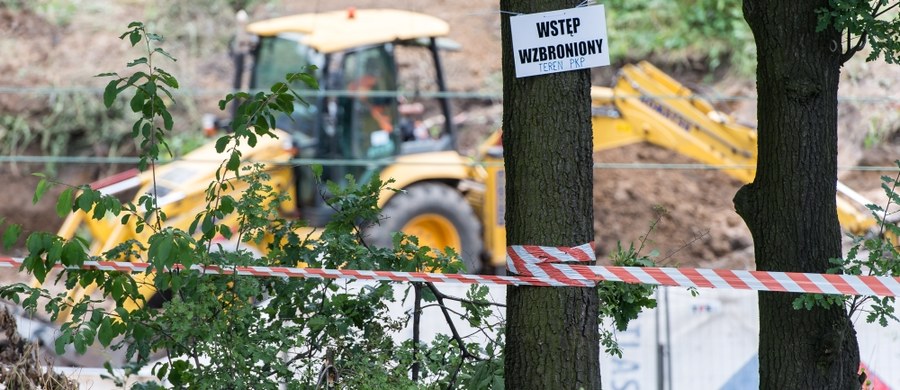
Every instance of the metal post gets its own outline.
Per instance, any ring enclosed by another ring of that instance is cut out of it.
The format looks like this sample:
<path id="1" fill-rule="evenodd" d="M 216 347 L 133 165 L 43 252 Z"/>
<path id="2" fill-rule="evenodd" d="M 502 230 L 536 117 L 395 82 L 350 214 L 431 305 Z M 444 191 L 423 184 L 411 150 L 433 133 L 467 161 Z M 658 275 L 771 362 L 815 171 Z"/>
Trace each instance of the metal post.
<path id="1" fill-rule="evenodd" d="M 654 328 L 655 332 L 656 354 L 656 386 L 657 390 L 664 390 L 665 386 L 664 377 L 664 355 L 660 329 L 660 317 L 661 307 L 658 305 L 655 311 L 655 324 Z M 656 292 L 656 299 L 658 303 L 661 297 L 660 294 L 660 289 L 664 289 L 664 287 L 660 287 Z"/>
<path id="2" fill-rule="evenodd" d="M 413 356 L 413 361 L 411 369 L 412 373 L 412 381 L 417 382 L 418 380 L 420 367 L 418 357 L 418 347 L 420 340 L 420 329 L 422 292 L 421 294 L 422 284 L 420 283 L 413 283 L 414 293 L 413 327 L 413 348 L 412 352 Z"/>
<path id="3" fill-rule="evenodd" d="M 673 386 L 671 356 L 671 347 L 672 341 L 671 337 L 670 314 L 670 310 L 668 288 L 662 286 L 665 301 L 664 305 L 665 309 L 665 321 L 666 343 L 665 351 L 666 373 L 666 383 L 668 384 L 667 388 L 671 390 Z"/>
<path id="4" fill-rule="evenodd" d="M 431 37 L 429 46 L 432 54 L 435 67 L 436 76 L 439 92 L 443 93 L 447 92 L 446 84 L 438 47 L 435 37 Z M 451 138 L 452 144 L 455 148 L 456 142 L 456 136 L 449 99 L 446 95 L 441 95 L 439 99 L 445 119 L 445 130 Z"/>

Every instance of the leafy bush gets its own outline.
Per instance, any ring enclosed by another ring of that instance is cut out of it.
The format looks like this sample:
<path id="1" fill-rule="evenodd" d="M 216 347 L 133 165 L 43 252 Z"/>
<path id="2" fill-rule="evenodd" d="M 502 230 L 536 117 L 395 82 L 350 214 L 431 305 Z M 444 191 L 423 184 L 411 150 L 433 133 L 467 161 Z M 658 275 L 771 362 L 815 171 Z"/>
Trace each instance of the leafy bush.
<path id="1" fill-rule="evenodd" d="M 740 73 L 751 74 L 755 68 L 755 46 L 752 34 L 742 15 L 741 0 L 651 0 L 645 1 L 611 0 L 603 3 L 606 5 L 611 55 L 617 58 L 640 59 L 649 56 L 655 56 L 667 61 L 677 62 L 690 61 L 704 61 L 712 70 L 730 61 Z"/>
<path id="2" fill-rule="evenodd" d="M 844 258 L 828 259 L 833 266 L 826 271 L 831 274 L 862 275 L 873 276 L 900 277 L 900 247 L 896 244 L 900 238 L 900 227 L 898 227 L 898 206 L 900 206 L 900 194 L 897 189 L 900 184 L 900 173 L 893 177 L 881 176 L 882 188 L 887 198 L 885 206 L 871 204 L 866 205 L 877 224 L 866 236 L 852 236 L 853 244 Z M 844 306 L 852 319 L 856 313 L 866 312 L 866 321 L 870 323 L 876 322 L 885 328 L 892 321 L 900 322 L 896 312 L 896 297 L 827 295 L 821 294 L 804 294 L 793 301 L 793 308 L 811 310 L 816 307 L 829 308 L 833 306 Z M 900 168 L 900 159 L 894 163 Z"/>

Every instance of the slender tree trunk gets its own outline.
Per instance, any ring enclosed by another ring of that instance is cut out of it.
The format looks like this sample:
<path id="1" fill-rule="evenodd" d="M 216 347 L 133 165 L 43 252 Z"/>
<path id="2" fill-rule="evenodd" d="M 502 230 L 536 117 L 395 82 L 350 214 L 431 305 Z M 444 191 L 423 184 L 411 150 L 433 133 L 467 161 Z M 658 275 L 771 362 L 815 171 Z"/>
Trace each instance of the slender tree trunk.
<path id="1" fill-rule="evenodd" d="M 507 182 L 506 189 L 506 214 L 507 240 L 510 245 L 576 246 L 593 240 L 592 217 L 592 138 L 590 116 L 590 74 L 588 70 L 561 73 L 519 79 L 515 78 L 508 14 L 503 14 L 502 30 L 504 90 L 503 139 Z M 598 318 L 599 297 L 595 288 L 510 287 L 508 291 L 505 363 L 506 389 L 600 389 Z M 523 13 L 541 12 L 573 7 L 581 0 L 558 0 L 538 2 L 519 0 L 501 0 L 501 10 Z"/>
<path id="2" fill-rule="evenodd" d="M 743 0 L 744 15 L 754 34 L 759 56 L 757 73 L 759 136 L 758 170 L 754 182 L 743 187 L 734 198 L 735 206 L 753 234 L 758 270 L 824 273 L 830 266 L 827 259 L 841 257 L 841 235 L 836 209 L 837 141 L 837 97 L 841 53 L 840 34 L 832 29 L 816 33 L 816 10 L 827 7 L 829 0 Z M 791 305 L 797 294 L 760 292 L 759 297 L 760 325 L 760 389 L 859 389 L 860 385 L 858 373 L 859 354 L 855 331 L 843 307 L 794 310 Z"/>

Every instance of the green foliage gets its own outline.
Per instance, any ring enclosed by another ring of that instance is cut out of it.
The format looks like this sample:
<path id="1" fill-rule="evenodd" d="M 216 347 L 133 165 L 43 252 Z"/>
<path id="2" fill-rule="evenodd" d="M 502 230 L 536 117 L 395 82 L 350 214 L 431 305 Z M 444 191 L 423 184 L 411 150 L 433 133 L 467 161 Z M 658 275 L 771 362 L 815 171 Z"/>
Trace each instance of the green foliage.
<path id="1" fill-rule="evenodd" d="M 877 230 L 861 237 L 853 237 L 853 243 L 845 258 L 832 259 L 828 261 L 835 266 L 826 271 L 831 274 L 863 275 L 900 277 L 900 250 L 897 245 L 897 241 L 900 236 L 900 229 L 897 225 L 897 207 L 900 203 L 900 194 L 896 191 L 900 182 L 900 172 L 894 177 L 882 176 L 882 187 L 888 200 L 884 207 L 870 203 L 867 207 L 877 222 Z M 836 305 L 845 306 L 851 316 L 861 310 L 867 311 L 866 321 L 870 323 L 877 322 L 882 326 L 887 326 L 889 320 L 900 321 L 895 313 L 895 297 L 857 296 L 852 297 L 837 295 L 803 294 L 793 302 L 794 308 L 811 310 L 817 307 L 828 308 Z M 900 159 L 896 163 L 900 169 Z"/>
<path id="2" fill-rule="evenodd" d="M 615 329 L 601 328 L 600 333 L 600 342 L 607 354 L 622 357 L 622 352 L 618 345 L 615 335 L 615 331 L 625 331 L 630 321 L 636 319 L 645 308 L 655 308 L 657 304 L 656 300 L 651 297 L 657 289 L 655 285 L 632 284 L 617 282 L 601 282 L 598 287 L 598 292 L 602 303 L 599 311 L 600 323 L 611 326 Z M 617 243 L 617 248 L 609 255 L 613 266 L 640 267 L 655 267 L 656 263 L 652 260 L 659 255 L 655 249 L 648 255 L 641 255 L 649 236 L 667 212 L 662 206 L 657 206 L 653 209 L 658 215 L 650 224 L 647 234 L 643 235 L 637 249 L 632 243 L 627 249 L 622 247 L 621 243 Z"/>
<path id="3" fill-rule="evenodd" d="M 12 246 L 16 244 L 22 232 L 22 227 L 18 224 L 13 224 L 6 226 L 2 236 L 2 244 L 4 251 L 9 250 Z M 5 219 L 0 216 L 0 227 L 3 227 L 5 224 Z"/>
<path id="4" fill-rule="evenodd" d="M 846 38 L 840 45 L 845 54 L 845 60 L 861 49 L 867 44 L 871 47 L 871 51 L 865 60 L 871 61 L 880 57 L 889 63 L 900 64 L 900 42 L 896 39 L 900 31 L 900 14 L 896 11 L 900 2 L 893 0 L 829 0 L 830 8 L 818 10 L 818 20 L 817 31 L 822 31 L 830 26 L 835 29 L 845 34 Z"/>
<path id="5" fill-rule="evenodd" d="M 28 147 L 36 146 L 42 154 L 53 156 L 67 155 L 75 148 L 91 147 L 96 154 L 103 154 L 113 157 L 121 155 L 129 150 L 130 142 L 123 142 L 127 127 L 123 101 L 118 101 L 108 110 L 92 93 L 65 91 L 39 98 L 30 98 L 32 109 L 14 115 L 10 114 L 0 116 L 0 138 L 5 140 L 0 147 L 0 153 L 13 156 L 24 154 Z M 47 170 L 53 173 L 57 164 L 48 164 Z"/>
<path id="6" fill-rule="evenodd" d="M 190 1 L 168 0 L 154 0 L 147 2 L 145 9 L 148 20 L 154 21 L 149 27 L 156 31 L 164 31 L 166 36 L 171 39 L 173 45 L 180 45 L 172 48 L 177 52 L 184 53 L 191 58 L 203 58 L 220 55 L 228 50 L 228 40 L 234 33 L 236 11 L 245 10 L 251 13 L 254 9 L 273 6 L 278 2 L 271 0 L 200 0 Z"/>
<path id="7" fill-rule="evenodd" d="M 73 0 L 0 0 L 0 8 L 8 8 L 14 10 L 29 10 L 40 15 L 50 22 L 61 27 L 65 27 L 69 25 L 79 7 L 78 2 Z"/>
<path id="8" fill-rule="evenodd" d="M 887 109 L 885 110 L 880 110 L 879 114 L 869 119 L 867 125 L 865 138 L 863 140 L 863 145 L 866 150 L 890 143 L 892 139 L 900 129 L 900 110 L 893 110 Z"/>
<path id="9" fill-rule="evenodd" d="M 103 101 L 107 108 L 111 107 L 121 93 L 128 89 L 133 89 L 134 91 L 129 103 L 131 111 L 141 116 L 132 127 L 131 137 L 139 142 L 141 154 L 138 168 L 145 171 L 152 163 L 158 160 L 163 149 L 168 151 L 167 134 L 173 127 L 173 119 L 163 98 L 167 97 L 169 101 L 175 102 L 170 90 L 179 88 L 177 80 L 165 70 L 154 65 L 154 61 L 159 55 L 175 62 L 173 57 L 161 48 L 152 46 L 162 40 L 161 36 L 147 32 L 143 24 L 139 22 L 133 22 L 128 26 L 129 30 L 121 35 L 120 39 L 127 39 L 133 47 L 143 42 L 148 55 L 135 59 L 127 64 L 129 68 L 144 65 L 147 71 L 137 70 L 130 74 L 121 76 L 117 73 L 102 73 L 97 77 L 113 77 L 104 90 Z"/>
<path id="10" fill-rule="evenodd" d="M 7 155 L 14 155 L 21 154 L 27 145 L 32 141 L 31 136 L 32 132 L 28 122 L 22 117 L 3 114 L 0 118 L 0 136 L 4 141 L 0 147 L 0 153 Z"/>
<path id="11" fill-rule="evenodd" d="M 615 331 L 625 331 L 630 321 L 636 319 L 645 308 L 656 308 L 657 302 L 652 296 L 657 287 L 652 285 L 632 284 L 617 282 L 601 282 L 598 288 L 601 304 L 599 313 L 601 323 L 611 326 L 615 329 L 601 328 L 600 333 L 600 342 L 607 354 L 622 357 L 622 353 L 615 336 Z M 614 266 L 635 266 L 639 267 L 656 266 L 651 257 L 643 256 L 631 244 L 626 250 L 617 242 L 617 248 L 610 256 Z"/>
<path id="12" fill-rule="evenodd" d="M 34 146 L 41 154 L 49 156 L 61 156 L 71 154 L 73 150 L 90 149 L 93 154 L 110 157 L 120 157 L 133 153 L 135 146 L 129 135 L 132 130 L 128 122 L 131 116 L 127 99 L 120 98 L 113 100 L 109 109 L 95 93 L 76 91 L 63 91 L 44 97 L 33 99 L 32 109 L 16 114 L 8 114 L 0 115 L 0 139 L 5 140 L 0 145 L 0 154 L 14 156 L 25 154 L 29 147 Z M 182 131 L 169 134 L 171 153 L 162 157 L 177 157 L 205 142 L 196 131 Z M 171 111 L 173 119 L 190 117 L 195 114 L 190 104 Z M 57 164 L 52 163 L 47 166 L 48 172 L 54 172 Z"/>
<path id="13" fill-rule="evenodd" d="M 601 312 L 602 316 L 612 319 L 616 330 L 625 331 L 629 322 L 637 317 L 644 308 L 656 308 L 656 299 L 650 298 L 657 288 L 653 285 L 618 283 L 601 283 L 600 290 L 601 299 L 604 303 Z M 613 266 L 651 267 L 656 266 L 651 257 L 640 255 L 632 244 L 626 250 L 618 243 L 617 248 L 611 255 Z"/>
<path id="14" fill-rule="evenodd" d="M 166 205 L 161 204 L 156 183 L 134 203 L 124 203 L 87 186 L 65 188 L 57 202 L 58 213 L 82 212 L 96 223 L 118 221 L 142 240 L 126 240 L 97 255 L 90 244 L 79 238 L 67 239 L 43 232 L 29 234 L 23 267 L 43 283 L 57 264 L 68 265 L 55 278 L 69 289 L 96 285 L 100 295 L 77 299 L 20 283 L 0 287 L 0 298 L 10 299 L 31 311 L 43 309 L 54 319 L 64 319 L 55 344 L 58 353 L 70 346 L 83 354 L 92 343 L 126 352 L 126 377 L 149 363 L 158 379 L 178 388 L 280 388 L 310 388 L 322 383 L 322 372 L 336 371 L 333 384 L 350 388 L 437 386 L 502 386 L 502 337 L 480 345 L 455 332 L 427 344 L 417 341 L 394 342 L 392 334 L 407 324 L 408 316 L 394 318 L 387 305 L 409 296 L 389 283 L 359 283 L 317 279 L 262 278 L 209 274 L 191 266 L 226 268 L 232 266 L 304 266 L 320 268 L 457 271 L 462 263 L 454 252 L 438 253 L 419 245 L 416 238 L 397 234 L 393 248 L 368 248 L 361 239 L 359 225 L 378 219 L 377 196 L 388 184 L 376 178 L 361 184 L 349 177 L 346 187 L 329 183 L 327 202 L 337 213 L 315 240 L 302 232 L 302 222 L 282 216 L 278 208 L 288 196 L 270 184 L 272 166 L 243 162 L 241 145 L 255 146 L 260 137 L 274 137 L 275 117 L 291 113 L 296 103 L 306 104 L 289 86 L 301 83 L 316 89 L 315 79 L 303 72 L 290 74 L 268 92 L 230 94 L 220 103 L 240 102 L 230 133 L 217 140 L 215 148 L 226 156 L 204 194 L 206 203 L 185 231 L 167 225 Z M 168 109 L 177 80 L 155 64 L 161 56 L 174 61 L 166 51 L 153 46 L 162 39 L 135 21 L 120 38 L 143 47 L 147 54 L 129 63 L 133 74 L 104 73 L 99 76 L 114 78 L 106 86 L 103 101 L 109 107 L 129 93 L 128 108 L 139 115 L 130 134 L 141 144 L 141 169 L 154 170 L 175 124 Z M 431 285 L 418 286 L 426 300 L 448 314 L 445 299 L 463 302 L 462 320 L 488 331 L 496 331 L 502 322 L 492 321 L 485 287 L 473 287 L 464 299 L 447 296 Z M 138 260 L 150 263 L 147 272 L 136 274 L 79 269 L 88 260 Z M 161 309 L 149 307 L 141 287 L 149 284 L 163 296 Z M 12 225 L 2 234 L 5 246 L 17 241 L 22 229 Z M 55 182 L 43 176 L 34 196 L 37 202 Z M 418 384 L 407 378 L 413 364 L 421 368 Z M 160 388 L 158 383 L 143 383 L 135 388 Z M 227 248 L 218 241 L 221 237 L 237 244 Z M 162 362 L 150 360 L 162 351 L 166 357 Z M 264 248 L 264 256 L 250 252 L 249 248 Z"/>
<path id="15" fill-rule="evenodd" d="M 680 62 L 695 60 L 705 61 L 711 69 L 717 68 L 728 59 L 740 73 L 752 74 L 755 67 L 755 46 L 752 33 L 743 18 L 740 0 L 679 0 L 675 1 L 657 0 L 641 1 L 614 0 L 605 2 L 609 30 L 611 56 L 618 58 L 643 58 L 654 54 L 667 61 Z"/>

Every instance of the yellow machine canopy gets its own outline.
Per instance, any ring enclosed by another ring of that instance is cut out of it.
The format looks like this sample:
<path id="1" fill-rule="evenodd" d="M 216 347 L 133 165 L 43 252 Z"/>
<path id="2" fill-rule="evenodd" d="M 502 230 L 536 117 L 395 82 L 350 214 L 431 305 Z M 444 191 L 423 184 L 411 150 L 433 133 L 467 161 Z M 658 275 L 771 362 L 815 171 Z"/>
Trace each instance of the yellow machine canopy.
<path id="1" fill-rule="evenodd" d="M 247 25 L 247 31 L 260 36 L 271 36 L 283 33 L 301 33 L 303 37 L 300 42 L 322 53 L 331 53 L 367 45 L 404 40 L 446 36 L 449 32 L 449 26 L 447 22 L 432 16 L 408 11 L 388 9 L 377 9 L 357 10 L 349 10 L 310 14 L 301 14 L 260 21 Z"/>

